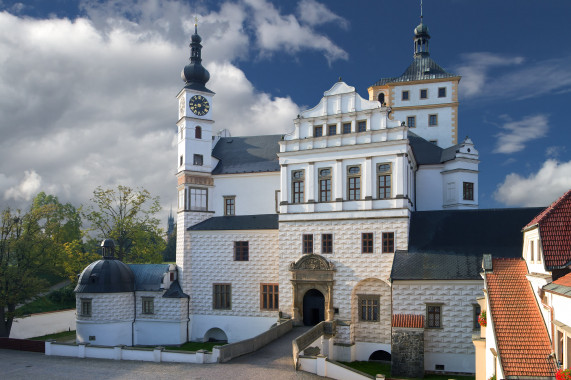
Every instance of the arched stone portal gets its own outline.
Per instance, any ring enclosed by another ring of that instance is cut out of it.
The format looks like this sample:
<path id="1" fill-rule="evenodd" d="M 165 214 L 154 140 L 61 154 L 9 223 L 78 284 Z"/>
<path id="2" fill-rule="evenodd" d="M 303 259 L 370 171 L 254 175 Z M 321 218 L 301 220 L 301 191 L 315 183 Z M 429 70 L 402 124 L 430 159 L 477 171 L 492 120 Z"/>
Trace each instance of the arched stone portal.
<path id="1" fill-rule="evenodd" d="M 315 289 L 311 289 L 306 292 L 303 298 L 303 324 L 306 326 L 313 326 L 324 320 L 325 300 L 324 295 L 319 291 Z"/>
<path id="2" fill-rule="evenodd" d="M 304 298 L 311 290 L 310 297 L 314 300 L 311 302 L 316 302 L 317 293 L 320 293 L 323 298 L 323 313 L 319 320 L 332 321 L 334 316 L 333 303 L 333 294 L 334 274 L 335 270 L 334 265 L 321 255 L 315 254 L 310 254 L 302 257 L 296 262 L 290 263 L 290 271 L 292 272 L 293 300 L 293 307 L 292 314 L 295 325 L 303 325 L 307 321 L 313 321 L 313 317 L 304 315 L 308 312 L 313 313 L 315 311 L 308 311 L 304 310 Z M 314 309 L 315 307 L 309 308 Z"/>

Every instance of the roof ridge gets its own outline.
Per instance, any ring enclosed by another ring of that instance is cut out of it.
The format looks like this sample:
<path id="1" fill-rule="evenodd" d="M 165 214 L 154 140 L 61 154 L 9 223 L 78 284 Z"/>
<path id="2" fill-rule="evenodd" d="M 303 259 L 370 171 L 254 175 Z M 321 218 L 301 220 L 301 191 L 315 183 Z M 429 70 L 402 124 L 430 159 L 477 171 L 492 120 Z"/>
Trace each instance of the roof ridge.
<path id="1" fill-rule="evenodd" d="M 533 226 L 538 223 L 544 218 L 548 216 L 554 209 L 557 205 L 568 197 L 571 196 L 571 189 L 569 189 L 569 190 L 553 202 L 529 222 L 524 228 L 525 229 L 526 229 Z"/>

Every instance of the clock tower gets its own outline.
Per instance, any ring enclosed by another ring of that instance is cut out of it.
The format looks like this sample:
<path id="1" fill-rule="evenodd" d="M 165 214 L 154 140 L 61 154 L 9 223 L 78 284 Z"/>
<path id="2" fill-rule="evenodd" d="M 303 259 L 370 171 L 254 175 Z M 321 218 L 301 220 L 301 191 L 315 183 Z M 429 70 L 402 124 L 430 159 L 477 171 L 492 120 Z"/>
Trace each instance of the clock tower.
<path id="1" fill-rule="evenodd" d="M 177 165 L 177 183 L 178 197 L 177 220 L 177 263 L 181 259 L 186 245 L 190 244 L 186 236 L 187 228 L 212 216 L 211 196 L 213 185 L 213 180 L 211 174 L 213 162 L 211 157 L 213 121 L 212 116 L 212 104 L 214 92 L 205 87 L 210 77 L 209 72 L 202 66 L 201 51 L 201 38 L 197 32 L 197 27 L 195 23 L 195 32 L 191 38 L 190 49 L 190 63 L 183 68 L 181 75 L 185 85 L 177 95 L 178 106 L 177 139 L 178 150 Z"/>

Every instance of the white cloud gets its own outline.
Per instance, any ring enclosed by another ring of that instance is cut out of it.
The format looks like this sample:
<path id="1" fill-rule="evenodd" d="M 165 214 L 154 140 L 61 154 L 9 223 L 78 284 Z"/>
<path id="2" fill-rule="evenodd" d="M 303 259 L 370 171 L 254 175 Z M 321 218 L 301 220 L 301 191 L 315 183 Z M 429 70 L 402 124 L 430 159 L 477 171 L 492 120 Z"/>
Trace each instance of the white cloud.
<path id="1" fill-rule="evenodd" d="M 558 157 L 565 152 L 566 152 L 566 147 L 564 146 L 550 146 L 546 148 L 546 150 L 545 154 L 547 157 L 554 158 L 554 159 Z"/>
<path id="2" fill-rule="evenodd" d="M 551 93 L 565 93 L 571 91 L 571 77 L 568 73 L 569 56 L 561 58 L 529 62 L 519 55 L 515 57 L 485 52 L 463 54 L 462 61 L 454 70 L 463 77 L 460 92 L 461 96 L 476 101 L 495 100 L 499 98 L 524 99 Z"/>
<path id="3" fill-rule="evenodd" d="M 494 194 L 494 198 L 508 206 L 523 206 L 527 207 L 536 206 L 547 206 L 571 188 L 571 161 L 560 163 L 554 160 L 547 160 L 537 173 L 533 173 L 526 177 L 513 173 L 507 175 L 503 183 L 500 184 Z"/>
<path id="4" fill-rule="evenodd" d="M 26 201 L 30 201 L 39 191 L 41 187 L 42 177 L 33 170 L 29 171 L 25 171 L 23 180 L 16 186 L 12 187 L 5 191 L 4 196 L 5 199 L 21 200 Z"/>
<path id="5" fill-rule="evenodd" d="M 548 121 L 548 116 L 539 114 L 541 115 L 528 116 L 518 121 L 508 121 L 500 127 L 504 131 L 497 134 L 498 139 L 493 153 L 501 153 L 508 154 L 520 151 L 524 149 L 527 142 L 544 137 L 547 133 L 549 128 Z"/>
<path id="6" fill-rule="evenodd" d="M 342 28 L 347 29 L 350 23 L 345 19 L 339 16 L 327 8 L 325 5 L 314 0 L 301 0 L 298 4 L 298 8 L 297 10 L 300 20 L 304 23 L 314 26 L 334 22 Z"/>

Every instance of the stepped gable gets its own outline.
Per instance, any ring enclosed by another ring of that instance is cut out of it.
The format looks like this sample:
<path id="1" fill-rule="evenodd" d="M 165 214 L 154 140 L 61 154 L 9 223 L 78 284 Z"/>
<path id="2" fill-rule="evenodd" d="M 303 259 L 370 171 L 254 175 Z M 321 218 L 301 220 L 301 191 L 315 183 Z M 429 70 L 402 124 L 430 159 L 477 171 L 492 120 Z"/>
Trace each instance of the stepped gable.
<path id="1" fill-rule="evenodd" d="M 530 285 L 526 278 L 527 268 L 525 261 L 519 258 L 500 258 L 493 260 L 493 271 L 486 273 L 485 279 L 490 308 L 488 315 L 494 327 L 500 361 L 506 378 L 522 376 L 536 376 L 554 377 L 556 369 L 555 363 L 550 356 L 551 352 L 550 339 L 534 295 Z"/>
<path id="2" fill-rule="evenodd" d="M 571 265 L 571 189 L 539 214 L 529 223 L 525 226 L 524 231 L 531 229 L 538 226 L 545 262 L 545 266 L 547 270 L 560 269 Z"/>

